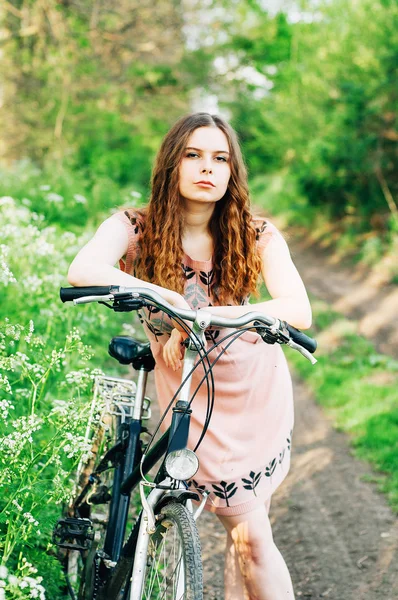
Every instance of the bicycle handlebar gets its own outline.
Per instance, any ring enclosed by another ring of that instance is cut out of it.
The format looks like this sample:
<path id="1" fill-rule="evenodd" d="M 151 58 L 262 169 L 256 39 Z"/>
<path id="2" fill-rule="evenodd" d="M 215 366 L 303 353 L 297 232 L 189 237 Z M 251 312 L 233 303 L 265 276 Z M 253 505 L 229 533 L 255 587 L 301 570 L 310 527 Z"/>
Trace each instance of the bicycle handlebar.
<path id="1" fill-rule="evenodd" d="M 95 286 L 89 287 L 60 288 L 60 297 L 63 302 L 73 301 L 74 304 L 80 304 L 103 301 L 109 301 L 138 300 L 134 310 L 144 306 L 139 305 L 140 300 L 148 300 L 154 302 L 161 308 L 174 313 L 180 318 L 193 322 L 197 317 L 199 311 L 184 309 L 177 309 L 166 301 L 158 293 L 147 288 L 115 286 Z M 213 326 L 227 328 L 240 328 L 254 321 L 259 325 L 263 325 L 271 328 L 280 326 L 280 321 L 276 318 L 267 316 L 262 313 L 253 311 L 237 318 L 226 318 L 212 315 L 208 326 Z M 293 343 L 285 342 L 296 349 L 303 348 L 313 354 L 317 347 L 317 341 L 290 325 L 286 323 L 286 328 Z"/>

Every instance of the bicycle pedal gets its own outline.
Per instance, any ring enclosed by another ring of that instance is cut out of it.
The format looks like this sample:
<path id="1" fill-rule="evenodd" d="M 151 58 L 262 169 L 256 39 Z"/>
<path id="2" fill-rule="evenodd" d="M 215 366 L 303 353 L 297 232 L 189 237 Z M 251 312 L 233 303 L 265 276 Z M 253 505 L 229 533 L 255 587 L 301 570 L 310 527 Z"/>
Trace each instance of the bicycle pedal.
<path id="1" fill-rule="evenodd" d="M 94 531 L 92 521 L 87 518 L 77 518 L 69 517 L 67 518 L 59 519 L 54 528 L 52 538 L 53 543 L 59 547 L 67 549 L 80 551 L 89 549 L 94 539 Z"/>

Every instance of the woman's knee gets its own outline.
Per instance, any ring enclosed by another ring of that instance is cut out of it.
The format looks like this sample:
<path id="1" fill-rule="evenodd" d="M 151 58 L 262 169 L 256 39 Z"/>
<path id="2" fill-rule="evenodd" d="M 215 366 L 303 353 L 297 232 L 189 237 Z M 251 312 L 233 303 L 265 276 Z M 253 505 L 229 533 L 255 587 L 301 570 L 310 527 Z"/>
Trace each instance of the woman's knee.
<path id="1" fill-rule="evenodd" d="M 220 518 L 228 533 L 228 539 L 229 543 L 233 542 L 235 550 L 240 560 L 244 563 L 249 562 L 256 565 L 263 564 L 274 551 L 274 545 L 271 527 L 265 505 L 252 512 L 237 516 Z"/>

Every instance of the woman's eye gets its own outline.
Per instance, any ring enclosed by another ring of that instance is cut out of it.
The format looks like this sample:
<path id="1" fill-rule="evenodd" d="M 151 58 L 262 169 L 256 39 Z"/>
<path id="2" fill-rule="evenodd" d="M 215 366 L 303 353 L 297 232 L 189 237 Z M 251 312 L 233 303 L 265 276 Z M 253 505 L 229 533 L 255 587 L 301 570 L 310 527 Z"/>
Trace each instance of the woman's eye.
<path id="1" fill-rule="evenodd" d="M 222 156 L 218 156 L 217 159 L 220 159 L 221 162 L 227 162 L 226 158 Z"/>
<path id="2" fill-rule="evenodd" d="M 191 152 L 187 154 L 186 157 L 193 157 L 191 156 L 195 157 L 199 155 L 196 153 Z"/>

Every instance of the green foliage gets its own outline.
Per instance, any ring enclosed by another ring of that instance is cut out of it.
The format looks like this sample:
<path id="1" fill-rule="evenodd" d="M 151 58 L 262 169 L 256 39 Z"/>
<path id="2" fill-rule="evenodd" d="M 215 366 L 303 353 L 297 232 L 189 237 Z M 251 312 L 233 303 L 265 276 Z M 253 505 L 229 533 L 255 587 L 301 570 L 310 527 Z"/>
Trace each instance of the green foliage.
<path id="1" fill-rule="evenodd" d="M 85 241 L 74 233 L 46 223 L 44 217 L 8 195 L 0 199 L 0 286 L 2 297 L 0 317 L 0 544 L 2 563 L 0 573 L 9 599 L 32 597 L 31 590 L 36 589 L 39 597 L 45 597 L 54 599 L 63 597 L 63 577 L 50 542 L 52 527 L 61 512 L 61 505 L 68 502 L 73 482 L 72 475 L 77 463 L 91 448 L 84 435 L 91 404 L 93 378 L 105 368 L 110 375 L 119 372 L 106 353 L 110 338 L 124 328 L 128 331 L 132 328 L 123 322 L 131 315 L 117 315 L 100 310 L 97 306 L 77 309 L 70 305 L 62 305 L 59 299 L 59 286 L 66 283 L 64 278 L 70 261 Z M 27 189 L 37 186 L 37 172 L 31 178 L 27 174 L 24 183 Z M 95 346 L 95 354 L 87 344 L 87 339 Z M 93 413 L 100 414 L 100 405 Z"/>
<path id="2" fill-rule="evenodd" d="M 27 1 L 21 10 L 18 2 L 9 4 L 9 9 L 4 9 L 3 22 L 4 41 L 0 69 L 4 110 L 1 116 L 1 150 L 7 161 L 28 157 L 41 167 L 47 162 L 73 166 L 92 179 L 99 177 L 114 181 L 122 186 L 132 183 L 146 187 L 150 174 L 150 164 L 160 136 L 180 113 L 188 110 L 189 105 L 181 59 L 184 53 L 181 9 L 175 2 L 164 2 L 154 11 L 151 2 L 113 2 L 112 10 L 91 0 L 82 4 L 50 0 L 44 4 Z M 163 33 L 167 22 L 167 35 Z"/>
<path id="3" fill-rule="evenodd" d="M 0 169 L 0 195 L 11 196 L 19 202 L 19 211 L 24 207 L 29 211 L 41 216 L 37 216 L 37 221 L 51 225 L 67 224 L 69 230 L 77 232 L 84 226 L 95 227 L 115 209 L 125 206 L 134 206 L 142 202 L 144 190 L 139 184 L 131 183 L 122 188 L 112 179 L 104 175 L 90 179 L 86 173 L 49 162 L 44 169 L 39 169 L 28 161 L 20 161 L 15 163 L 12 169 Z M 30 218 L 26 215 L 23 222 Z M 77 248 L 75 244 L 73 249 Z"/>
<path id="4" fill-rule="evenodd" d="M 317 401 L 324 406 L 333 417 L 337 426 L 342 430 L 349 433 L 357 455 L 371 462 L 375 469 L 383 474 L 379 482 L 380 488 L 386 493 L 393 508 L 398 510 L 398 445 L 398 412 L 396 400 L 396 392 L 398 380 L 398 362 L 389 356 L 378 354 L 371 343 L 355 333 L 355 326 L 335 313 L 325 303 L 313 302 L 316 327 L 311 333 L 318 339 L 319 347 L 317 354 L 318 362 L 314 367 L 293 353 L 289 353 L 289 360 L 299 374 L 314 391 Z"/>
<path id="5" fill-rule="evenodd" d="M 271 16 L 259 2 L 237 1 L 230 8 L 239 19 L 229 19 L 221 37 L 216 39 L 213 46 L 206 43 L 207 52 L 217 55 L 215 64 L 220 66 L 209 80 L 209 88 L 218 94 L 221 107 L 227 109 L 241 138 L 252 176 L 260 177 L 284 174 L 284 184 L 296 186 L 298 197 L 307 199 L 306 218 L 311 221 L 318 212 L 332 219 L 346 219 L 352 231 L 388 230 L 388 219 L 391 214 L 397 215 L 396 196 L 398 185 L 396 162 L 397 125 L 396 107 L 397 103 L 398 27 L 398 8 L 396 3 L 366 0 L 348 4 L 342 0 L 318 3 L 302 2 L 292 18 L 291 8 Z M 301 206 L 288 210 L 300 216 Z"/>

